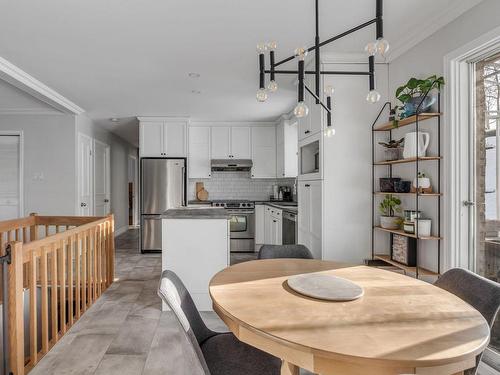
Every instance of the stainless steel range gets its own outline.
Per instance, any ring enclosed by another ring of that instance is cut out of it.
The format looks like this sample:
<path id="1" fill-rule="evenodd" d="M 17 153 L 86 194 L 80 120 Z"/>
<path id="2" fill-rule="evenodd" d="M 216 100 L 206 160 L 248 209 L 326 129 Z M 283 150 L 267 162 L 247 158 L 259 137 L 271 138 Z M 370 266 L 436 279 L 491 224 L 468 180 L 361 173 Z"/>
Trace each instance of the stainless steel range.
<path id="1" fill-rule="evenodd" d="M 255 207 L 254 202 L 246 200 L 216 200 L 212 202 L 212 207 L 218 207 L 225 208 L 231 216 L 230 221 L 230 252 L 255 252 Z"/>

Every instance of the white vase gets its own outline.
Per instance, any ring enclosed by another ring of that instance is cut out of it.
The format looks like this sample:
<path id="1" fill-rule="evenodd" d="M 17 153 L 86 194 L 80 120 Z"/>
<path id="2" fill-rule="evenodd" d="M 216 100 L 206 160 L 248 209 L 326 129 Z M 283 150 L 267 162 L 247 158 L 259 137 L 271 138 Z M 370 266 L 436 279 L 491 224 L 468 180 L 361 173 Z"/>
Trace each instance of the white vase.
<path id="1" fill-rule="evenodd" d="M 418 227 L 418 236 L 421 237 L 427 237 L 431 236 L 431 228 L 432 220 L 430 219 L 416 219 L 416 220 Z"/>

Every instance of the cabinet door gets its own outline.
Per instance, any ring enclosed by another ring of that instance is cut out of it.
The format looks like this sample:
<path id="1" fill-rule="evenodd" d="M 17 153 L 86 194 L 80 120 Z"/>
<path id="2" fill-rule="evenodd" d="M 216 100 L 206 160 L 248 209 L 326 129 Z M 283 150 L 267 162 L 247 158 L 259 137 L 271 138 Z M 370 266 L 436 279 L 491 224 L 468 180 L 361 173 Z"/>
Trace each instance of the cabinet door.
<path id="1" fill-rule="evenodd" d="M 159 157 L 164 156 L 163 145 L 163 122 L 140 122 L 140 155 L 144 157 Z"/>
<path id="2" fill-rule="evenodd" d="M 230 154 L 230 145 L 231 141 L 230 132 L 230 127 L 211 127 L 211 151 L 213 159 L 228 159 Z"/>
<path id="3" fill-rule="evenodd" d="M 309 221 L 310 243 L 310 249 L 313 255 L 317 259 L 322 259 L 322 248 L 321 250 L 322 239 L 322 183 L 319 179 L 315 181 L 310 181 L 305 183 L 309 185 L 310 194 L 309 192 Z"/>
<path id="4" fill-rule="evenodd" d="M 168 157 L 186 157 L 187 155 L 186 145 L 187 135 L 187 122 L 169 122 L 164 123 L 163 137 L 164 151 Z"/>
<path id="5" fill-rule="evenodd" d="M 322 110 L 323 110 L 321 106 L 316 104 L 315 99 L 311 100 L 309 116 L 310 118 L 310 135 L 315 134 L 321 131 L 322 129 Z"/>
<path id="6" fill-rule="evenodd" d="M 284 128 L 285 126 L 283 122 L 281 122 L 277 125 L 276 132 L 277 155 L 276 162 L 276 174 L 278 178 L 285 177 L 285 139 Z"/>
<path id="7" fill-rule="evenodd" d="M 255 243 L 258 244 L 264 244 L 265 242 L 265 210 L 266 206 L 261 204 L 257 204 L 259 205 L 255 205 Z"/>
<path id="8" fill-rule="evenodd" d="M 252 158 L 253 162 L 252 175 L 253 178 L 276 178 L 276 136 L 275 127 L 254 127 L 252 130 Z"/>
<path id="9" fill-rule="evenodd" d="M 264 244 L 272 244 L 272 233 L 273 227 L 272 229 L 272 224 L 271 211 L 270 213 L 271 208 L 269 206 L 265 206 L 264 221 Z"/>
<path id="10" fill-rule="evenodd" d="M 273 218 L 273 244 L 278 245 L 282 245 L 282 219 L 280 218 L 275 218 L 277 217 Z"/>
<path id="11" fill-rule="evenodd" d="M 250 127 L 231 127 L 231 144 L 230 157 L 237 159 L 251 159 L 251 134 Z"/>
<path id="12" fill-rule="evenodd" d="M 192 127 L 189 128 L 189 155 L 188 164 L 189 178 L 211 178 L 210 138 L 210 127 Z"/>
<path id="13" fill-rule="evenodd" d="M 298 209 L 298 220 L 299 242 L 307 246 L 307 244 L 303 242 L 301 235 L 308 234 L 310 230 L 311 214 L 311 205 L 310 207 L 311 196 L 310 181 L 299 181 L 297 189 Z"/>

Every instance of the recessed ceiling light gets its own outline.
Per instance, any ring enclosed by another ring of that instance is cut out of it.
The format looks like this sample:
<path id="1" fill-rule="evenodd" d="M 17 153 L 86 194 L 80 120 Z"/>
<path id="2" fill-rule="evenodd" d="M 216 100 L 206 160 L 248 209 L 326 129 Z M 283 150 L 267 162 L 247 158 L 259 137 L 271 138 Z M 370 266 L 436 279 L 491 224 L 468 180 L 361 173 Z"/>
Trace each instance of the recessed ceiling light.
<path id="1" fill-rule="evenodd" d="M 192 90 L 191 93 L 196 94 L 201 94 L 201 91 L 199 90 Z"/>
<path id="2" fill-rule="evenodd" d="M 189 75 L 188 76 L 191 78 L 199 78 L 200 76 L 200 74 L 199 73 L 191 72 L 187 74 Z"/>
<path id="3" fill-rule="evenodd" d="M 112 122 L 116 122 L 114 123 L 119 122 L 119 119 L 117 118 L 111 118 L 110 121 Z"/>

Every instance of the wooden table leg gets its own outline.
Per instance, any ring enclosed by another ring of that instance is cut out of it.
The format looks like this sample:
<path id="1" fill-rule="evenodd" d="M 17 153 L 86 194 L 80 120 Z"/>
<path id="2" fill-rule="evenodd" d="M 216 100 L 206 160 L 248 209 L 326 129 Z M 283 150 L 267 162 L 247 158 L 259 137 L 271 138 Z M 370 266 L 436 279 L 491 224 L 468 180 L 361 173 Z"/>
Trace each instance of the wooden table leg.
<path id="1" fill-rule="evenodd" d="M 299 367 L 298 367 L 295 365 L 285 361 L 282 361 L 281 371 L 281 375 L 299 375 Z"/>

